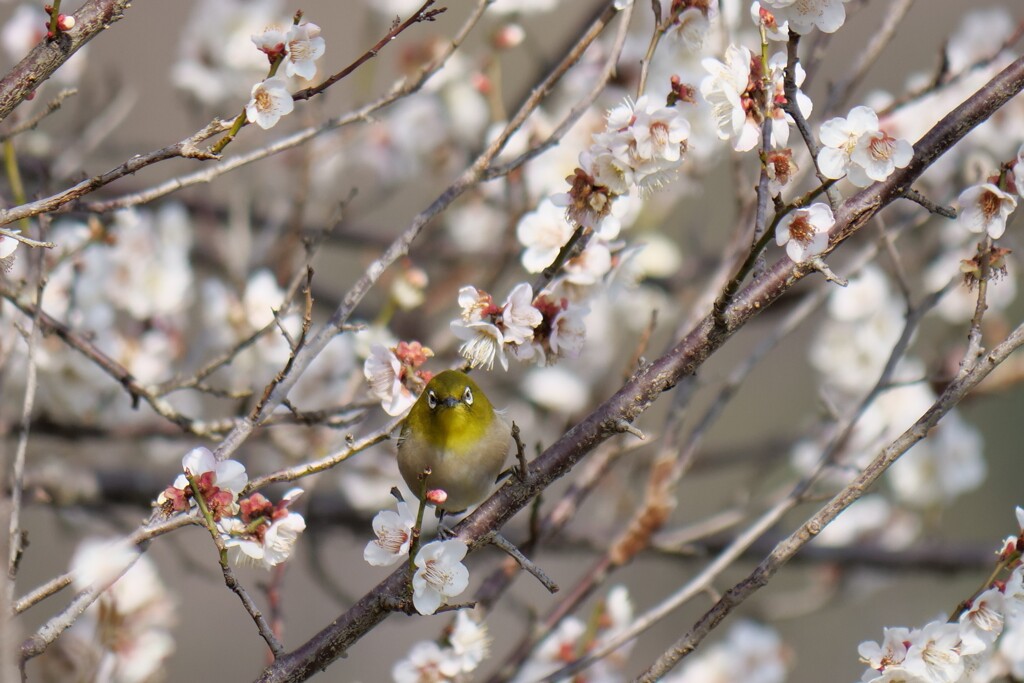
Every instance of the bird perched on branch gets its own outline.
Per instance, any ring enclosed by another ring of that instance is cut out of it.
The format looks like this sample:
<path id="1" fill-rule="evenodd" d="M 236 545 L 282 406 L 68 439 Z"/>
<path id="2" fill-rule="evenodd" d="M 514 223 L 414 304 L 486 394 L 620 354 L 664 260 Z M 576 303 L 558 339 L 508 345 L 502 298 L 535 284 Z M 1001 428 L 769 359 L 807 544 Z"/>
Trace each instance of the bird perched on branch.
<path id="1" fill-rule="evenodd" d="M 438 515 L 461 512 L 484 499 L 491 491 L 504 466 L 511 444 L 511 428 L 474 381 L 465 373 L 455 370 L 447 370 L 432 378 L 412 408 L 402 428 L 398 444 L 398 465 L 403 478 L 414 494 L 422 500 L 424 496 L 437 507 Z"/>

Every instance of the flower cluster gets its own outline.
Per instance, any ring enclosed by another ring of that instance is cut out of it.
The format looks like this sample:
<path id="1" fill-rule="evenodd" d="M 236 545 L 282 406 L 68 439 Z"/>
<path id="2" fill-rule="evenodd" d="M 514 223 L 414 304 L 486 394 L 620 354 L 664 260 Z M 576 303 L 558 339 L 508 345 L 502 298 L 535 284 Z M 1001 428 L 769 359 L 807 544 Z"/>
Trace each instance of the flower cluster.
<path id="1" fill-rule="evenodd" d="M 690 124 L 683 116 L 681 100 L 670 106 L 659 104 L 645 94 L 634 102 L 627 101 L 608 112 L 605 130 L 595 135 L 589 149 L 580 154 L 578 167 L 566 180 L 570 185 L 569 191 L 551 198 L 554 203 L 565 208 L 567 218 L 575 225 L 595 229 L 610 215 L 613 203 L 618 197 L 629 194 L 635 189 L 643 192 L 661 187 L 674 177 L 682 162 L 690 132 Z"/>
<path id="2" fill-rule="evenodd" d="M 668 9 L 668 14 L 674 18 L 668 34 L 678 38 L 689 49 L 693 51 L 700 50 L 711 27 L 711 22 L 718 17 L 718 3 L 711 0 L 671 0 Z"/>
<path id="3" fill-rule="evenodd" d="M 534 331 L 543 321 L 542 313 L 533 305 L 533 289 L 528 283 L 520 283 L 513 288 L 503 305 L 498 306 L 490 294 L 471 286 L 461 288 L 458 295 L 458 302 L 462 310 L 461 318 L 451 322 L 450 326 L 453 333 L 464 342 L 460 348 L 460 354 L 468 360 L 472 367 L 484 367 L 491 369 L 496 357 L 504 369 L 508 369 L 507 347 L 516 347 L 532 340 Z"/>
<path id="4" fill-rule="evenodd" d="M 845 22 L 846 17 L 845 4 L 848 0 L 759 0 L 761 6 L 770 12 L 778 22 L 785 22 L 795 32 L 802 35 L 810 32 L 816 28 L 825 33 L 832 33 L 838 30 Z"/>
<path id="5" fill-rule="evenodd" d="M 630 625 L 633 619 L 633 607 L 626 586 L 619 585 L 610 589 L 606 597 L 594 607 L 594 612 L 587 622 L 573 615 L 562 619 L 557 628 L 541 642 L 513 680 L 517 683 L 530 683 L 544 678 L 576 659 L 579 655 L 602 646 Z M 585 680 L 605 681 L 622 680 L 624 667 L 632 645 L 627 643 L 595 663 L 586 671 Z"/>
<path id="6" fill-rule="evenodd" d="M 861 659 L 868 667 L 861 679 L 862 683 L 885 683 L 896 681 L 907 683 L 955 683 L 971 681 L 988 681 L 1003 677 L 1019 679 L 1024 672 L 1024 650 L 1019 646 L 1024 638 L 1024 567 L 1020 563 L 1021 551 L 1024 547 L 1024 509 L 1017 507 L 1016 514 L 1021 533 L 1007 538 L 999 554 L 1000 567 L 1011 570 L 1006 580 L 999 579 L 971 599 L 961 613 L 951 620 L 935 620 L 918 629 L 899 627 L 884 629 L 882 643 L 867 641 L 860 644 L 858 651 Z"/>
<path id="7" fill-rule="evenodd" d="M 828 245 L 829 233 L 835 222 L 831 208 L 825 203 L 816 203 L 807 208 L 794 210 L 783 217 L 776 229 L 776 241 L 779 246 L 785 246 L 790 259 L 797 263 L 801 263 L 821 254 Z"/>
<path id="8" fill-rule="evenodd" d="M 1008 191 L 1011 187 L 1018 196 L 1024 195 L 1024 144 L 1019 148 L 1015 160 L 1003 165 L 1004 173 L 988 179 L 987 181 L 967 188 L 959 196 L 957 202 L 960 208 L 957 218 L 958 223 L 973 233 L 987 234 L 993 239 L 999 239 L 1005 231 L 1007 219 L 1017 206 L 1018 198 Z"/>
<path id="9" fill-rule="evenodd" d="M 722 641 L 701 649 L 696 655 L 686 660 L 678 673 L 665 678 L 663 683 L 704 683 L 711 681 L 718 683 L 783 683 L 792 664 L 792 652 L 782 641 L 777 631 L 769 626 L 744 619 L 731 627 Z"/>
<path id="10" fill-rule="evenodd" d="M 877 115 L 870 107 L 859 106 L 852 109 L 846 118 L 836 117 L 822 124 L 819 134 L 823 146 L 817 158 L 820 170 L 825 177 L 836 179 L 844 177 L 858 187 L 865 187 L 873 182 L 886 180 L 897 168 L 905 168 L 913 157 L 913 149 L 907 140 L 894 138 L 880 129 Z"/>
<path id="11" fill-rule="evenodd" d="M 285 78 L 275 75 L 280 64 L 284 64 L 286 75 L 312 79 L 316 73 L 315 61 L 325 53 L 325 41 L 320 35 L 320 27 L 313 23 L 293 24 L 286 32 L 276 27 L 267 28 L 261 33 L 252 35 L 251 39 L 258 49 L 266 55 L 271 64 L 269 77 L 252 86 L 251 97 L 245 108 L 246 120 L 265 129 L 273 127 L 281 118 L 294 110 L 294 102 L 289 91 L 288 82 Z"/>
<path id="12" fill-rule="evenodd" d="M 559 357 L 575 357 L 582 347 L 586 332 L 584 318 L 587 312 L 586 306 L 571 302 L 566 298 L 554 299 L 546 291 L 534 299 L 530 284 L 522 283 L 515 286 L 502 306 L 497 306 L 490 294 L 469 286 L 462 288 L 458 294 L 463 316 L 451 323 L 451 329 L 458 338 L 464 341 L 459 350 L 461 355 L 474 367 L 492 368 L 495 357 L 507 371 L 509 352 L 519 359 L 535 361 L 539 364 L 552 363 Z"/>
<path id="13" fill-rule="evenodd" d="M 420 641 L 412 647 L 407 657 L 396 662 L 392 669 L 392 677 L 395 683 L 469 683 L 469 674 L 476 670 L 489 653 L 490 639 L 485 624 L 474 619 L 469 611 L 458 611 L 454 625 L 443 646 L 434 641 Z"/>
<path id="14" fill-rule="evenodd" d="M 921 531 L 921 514 L 947 504 L 982 485 L 987 472 L 982 435 L 954 409 L 929 435 L 892 466 L 886 476 L 887 491 L 876 499 L 859 501 L 843 514 L 836 529 L 825 529 L 829 543 L 867 538 L 891 547 L 906 547 Z M 904 329 L 904 310 L 899 297 L 881 269 L 871 265 L 851 278 L 846 288 L 835 288 L 830 295 L 827 317 L 811 347 L 811 362 L 820 374 L 830 402 L 841 412 L 852 410 L 875 385 Z M 937 398 L 933 389 L 920 379 L 925 375 L 924 363 L 909 352 L 898 362 L 888 380 L 891 386 L 874 399 L 854 426 L 846 449 L 824 476 L 834 486 L 843 486 L 882 448 L 891 442 L 931 407 Z M 806 441 L 794 452 L 794 462 L 800 471 L 808 471 L 820 457 L 821 446 Z M 944 273 L 944 285 L 956 271 Z"/>
<path id="15" fill-rule="evenodd" d="M 178 475 L 174 483 L 163 491 L 156 501 L 166 513 L 186 511 L 197 504 L 196 496 L 201 497 L 210 511 L 215 521 L 236 514 L 239 508 L 237 502 L 238 496 L 249 481 L 244 466 L 239 462 L 229 459 L 218 462 L 211 451 L 204 447 L 197 447 L 188 452 L 182 459 L 182 468 L 185 474 Z M 195 482 L 195 489 L 190 482 L 189 477 Z"/>
<path id="16" fill-rule="evenodd" d="M 120 683 L 145 683 L 160 679 L 162 671 L 176 646 L 171 630 L 176 620 L 175 604 L 153 561 L 122 541 L 85 540 L 76 549 L 71 562 L 74 590 L 103 589 L 98 598 L 39 659 L 39 670 L 43 680 L 65 680 L 114 681 Z"/>
<path id="17" fill-rule="evenodd" d="M 221 531 L 234 562 L 253 563 L 268 569 L 285 561 L 290 557 L 299 535 L 305 528 L 305 520 L 300 514 L 290 511 L 289 506 L 304 492 L 297 488 L 287 492 L 276 506 L 257 492 L 239 502 L 240 516 L 222 520 L 220 524 Z"/>
<path id="18" fill-rule="evenodd" d="M 276 506 L 257 492 L 239 501 L 239 494 L 248 483 L 248 477 L 243 464 L 233 460 L 217 461 L 212 452 L 203 447 L 197 447 L 185 455 L 182 461 L 183 475 L 179 475 L 172 486 L 167 487 L 157 499 L 157 503 L 167 514 L 189 510 L 198 505 L 198 497 L 208 509 L 235 561 L 242 560 L 260 564 L 266 568 L 274 567 L 289 558 L 298 536 L 305 528 L 305 520 L 300 514 L 292 512 L 287 508 L 302 494 L 302 489 L 291 489 Z"/>
<path id="19" fill-rule="evenodd" d="M 777 53 L 768 60 L 766 73 L 762 59 L 743 46 L 730 45 L 725 53 L 723 62 L 709 56 L 701 62 L 709 75 L 702 80 L 700 87 L 701 94 L 711 107 L 719 138 L 731 141 L 735 151 L 749 151 L 760 144 L 762 123 L 770 118 L 772 147 L 783 148 L 787 145 L 792 117 L 783 110 L 781 105 L 785 104 L 784 79 L 787 60 L 785 53 Z M 795 100 L 800 112 L 806 119 L 812 112 L 812 101 L 799 89 Z M 798 62 L 795 79 L 798 86 L 804 81 L 805 74 Z"/>
<path id="20" fill-rule="evenodd" d="M 16 250 L 19 245 L 19 241 L 6 235 L 0 235 L 0 272 L 6 272 L 10 270 L 13 265 Z M 20 230 L 12 230 L 13 233 L 20 234 Z"/>
<path id="21" fill-rule="evenodd" d="M 417 341 L 408 342 L 402 341 L 390 348 L 381 344 L 372 344 L 369 356 L 364 363 L 364 375 L 370 387 L 371 395 L 381 400 L 383 409 L 390 415 L 397 416 L 402 414 L 411 407 L 420 393 L 432 377 L 432 373 L 419 368 L 434 354 L 432 350 Z"/>
<path id="22" fill-rule="evenodd" d="M 421 614 L 427 615 L 434 614 L 440 606 L 447 603 L 449 599 L 462 593 L 468 585 L 468 570 L 461 562 L 468 550 L 467 545 L 458 538 L 445 541 L 436 541 L 423 545 L 417 553 L 413 563 L 416 569 L 412 579 L 414 608 Z M 415 519 L 405 502 L 398 502 L 397 512 L 381 511 L 374 518 L 372 523 L 374 532 L 377 538 L 369 542 L 364 549 L 364 559 L 373 566 L 390 566 L 399 562 L 409 554 L 415 532 Z"/>

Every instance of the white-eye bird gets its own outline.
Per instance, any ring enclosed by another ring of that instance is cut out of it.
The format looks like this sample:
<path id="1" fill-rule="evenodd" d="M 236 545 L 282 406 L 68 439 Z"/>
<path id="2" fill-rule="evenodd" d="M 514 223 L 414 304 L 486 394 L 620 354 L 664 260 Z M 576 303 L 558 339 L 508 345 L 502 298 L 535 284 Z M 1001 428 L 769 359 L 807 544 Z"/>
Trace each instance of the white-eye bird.
<path id="1" fill-rule="evenodd" d="M 433 377 L 412 408 L 402 428 L 398 444 L 398 462 L 400 471 L 409 488 L 420 499 L 426 491 L 441 489 L 448 495 L 443 503 L 437 505 L 439 513 L 458 513 L 483 500 L 492 490 L 498 476 L 502 472 L 511 444 L 511 428 L 472 379 L 465 373 L 455 370 L 446 370 Z M 425 482 L 422 476 L 429 470 Z"/>

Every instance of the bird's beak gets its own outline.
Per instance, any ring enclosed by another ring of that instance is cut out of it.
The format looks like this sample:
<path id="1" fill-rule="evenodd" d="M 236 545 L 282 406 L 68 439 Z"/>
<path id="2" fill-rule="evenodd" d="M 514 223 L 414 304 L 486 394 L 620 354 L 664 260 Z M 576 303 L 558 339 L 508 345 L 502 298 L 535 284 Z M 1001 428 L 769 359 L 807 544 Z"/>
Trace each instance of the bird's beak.
<path id="1" fill-rule="evenodd" d="M 454 408 L 460 402 L 458 398 L 452 397 L 448 397 L 441 401 L 442 405 L 447 408 Z"/>

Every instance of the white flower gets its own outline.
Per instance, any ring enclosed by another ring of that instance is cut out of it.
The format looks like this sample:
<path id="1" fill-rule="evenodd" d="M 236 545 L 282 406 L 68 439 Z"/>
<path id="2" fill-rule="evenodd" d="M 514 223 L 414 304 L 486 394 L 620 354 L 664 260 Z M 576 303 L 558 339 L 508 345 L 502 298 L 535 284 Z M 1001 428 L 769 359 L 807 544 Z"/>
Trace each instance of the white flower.
<path id="1" fill-rule="evenodd" d="M 272 25 L 266 27 L 260 33 L 251 35 L 251 40 L 258 50 L 269 55 L 280 54 L 284 54 L 287 48 L 287 34 L 280 26 Z"/>
<path id="2" fill-rule="evenodd" d="M 960 616 L 959 622 L 962 645 L 960 649 L 961 654 L 966 655 L 978 654 L 990 648 L 1002 632 L 1004 624 L 1004 595 L 998 588 L 990 588 L 976 597 L 972 603 L 970 608 Z"/>
<path id="3" fill-rule="evenodd" d="M 674 23 L 670 33 L 679 38 L 688 49 L 695 52 L 700 50 L 710 29 L 711 11 L 717 12 L 717 5 L 710 5 L 707 13 L 699 8 L 691 7 L 686 9 L 681 12 Z"/>
<path id="4" fill-rule="evenodd" d="M 0 260 L 7 259 L 13 255 L 20 243 L 19 241 L 11 237 L 4 235 L 0 235 Z M 20 234 L 21 230 L 10 230 L 11 233 Z"/>
<path id="5" fill-rule="evenodd" d="M 1014 186 L 1017 194 L 1024 196 L 1024 145 L 1021 145 L 1017 152 L 1016 159 L 1012 167 L 1014 182 Z"/>
<path id="6" fill-rule="evenodd" d="M 789 258 L 797 263 L 801 263 L 823 252 L 828 244 L 828 232 L 835 222 L 831 209 L 826 203 L 816 203 L 805 209 L 798 209 L 785 216 L 779 223 L 776 233 L 776 241 L 779 246 L 785 246 Z"/>
<path id="7" fill-rule="evenodd" d="M 508 370 L 508 360 L 504 346 L 504 339 L 501 331 L 493 324 L 482 322 L 467 323 L 460 320 L 450 322 L 450 328 L 457 338 L 465 342 L 459 347 L 459 352 L 470 364 L 472 368 L 481 367 L 490 370 L 493 366 L 495 358 L 499 360 L 504 370 Z"/>
<path id="8" fill-rule="evenodd" d="M 294 103 L 291 95 L 287 89 L 287 83 L 283 78 L 275 76 L 256 84 L 252 87 L 250 100 L 245 107 L 246 117 L 250 123 L 255 123 L 265 130 L 274 127 L 281 117 L 293 111 Z"/>
<path id="9" fill-rule="evenodd" d="M 415 517 L 405 502 L 397 502 L 397 512 L 388 510 L 378 512 L 373 519 L 372 526 L 377 538 L 367 543 L 363 555 L 365 561 L 374 566 L 391 566 L 399 561 L 408 554 L 412 539 L 412 530 L 415 525 Z"/>
<path id="10" fill-rule="evenodd" d="M 789 665 L 788 651 L 775 629 L 744 619 L 731 628 L 725 640 L 706 648 L 695 657 L 691 657 L 671 683 L 707 683 L 712 682 L 781 683 L 785 681 Z"/>
<path id="11" fill-rule="evenodd" d="M 786 42 L 789 38 L 788 23 L 780 19 L 776 19 L 771 10 L 764 7 L 758 0 L 754 0 L 751 5 L 750 12 L 751 18 L 756 27 L 762 23 L 762 16 L 770 20 L 765 21 L 766 34 L 769 40 Z M 762 12 L 766 13 L 764 16 Z"/>
<path id="12" fill-rule="evenodd" d="M 313 23 L 304 23 L 299 25 L 293 25 L 287 33 L 287 56 L 285 60 L 285 71 L 287 76 L 293 76 L 297 75 L 308 80 L 313 78 L 316 73 L 315 61 L 325 53 L 325 41 L 320 35 L 321 30 L 319 26 Z"/>
<path id="13" fill-rule="evenodd" d="M 242 519 L 232 518 L 224 520 L 220 524 L 222 532 L 226 537 L 225 544 L 232 552 L 232 561 L 257 563 L 268 569 L 287 561 L 291 555 L 299 535 L 305 528 L 305 520 L 300 514 L 288 511 L 288 506 L 304 493 L 302 489 L 296 488 L 288 491 L 277 505 L 273 505 L 260 494 L 253 494 L 241 503 Z"/>
<path id="14" fill-rule="evenodd" d="M 588 628 L 581 620 L 573 616 L 569 616 L 561 621 L 555 631 L 546 637 L 514 678 L 512 683 L 533 683 L 543 678 L 565 665 L 565 652 L 575 653 L 583 650 L 581 641 L 586 634 Z"/>
<path id="15" fill-rule="evenodd" d="M 566 220 L 564 211 L 546 197 L 539 204 L 536 210 L 524 214 L 517 225 L 517 238 L 525 249 L 521 257 L 524 269 L 531 273 L 539 273 L 552 263 L 562 247 L 573 234 L 574 229 Z"/>
<path id="16" fill-rule="evenodd" d="M 577 357 L 582 349 L 586 335 L 586 325 L 584 319 L 589 311 L 584 305 L 570 304 L 567 308 L 558 312 L 552 321 L 549 342 L 550 350 L 559 357 Z"/>
<path id="17" fill-rule="evenodd" d="M 490 369 L 496 357 L 500 360 L 503 368 L 509 369 L 505 346 L 509 344 L 514 352 L 533 339 L 534 329 L 543 322 L 543 316 L 532 303 L 533 295 L 531 285 L 521 282 L 512 291 L 502 307 L 498 307 L 490 295 L 470 286 L 461 288 L 459 292 L 459 303 L 462 309 L 461 319 L 450 322 L 451 331 L 464 342 L 459 349 L 460 354 L 469 361 L 472 367 L 484 366 Z"/>
<path id="18" fill-rule="evenodd" d="M 742 95 L 746 92 L 750 75 L 750 67 L 751 53 L 745 46 L 730 45 L 725 52 L 725 63 L 713 58 L 704 58 L 701 63 L 710 74 L 701 81 L 700 90 L 705 99 L 711 107 L 719 138 L 724 140 L 734 138 L 734 150 L 751 150 L 757 143 L 756 129 L 752 135 L 746 128 L 747 113 L 743 107 Z"/>
<path id="19" fill-rule="evenodd" d="M 491 640 L 485 623 L 475 621 L 468 610 L 460 610 L 457 614 L 455 624 L 449 639 L 451 646 L 452 653 L 459 663 L 461 671 L 467 673 L 474 671 L 489 654 Z"/>
<path id="20" fill-rule="evenodd" d="M 244 465 L 237 461 L 229 459 L 217 462 L 212 452 L 204 447 L 197 447 L 188 452 L 182 459 L 182 469 L 189 472 L 196 478 L 207 472 L 214 472 L 213 483 L 219 488 L 228 490 L 237 496 L 244 489 L 248 482 L 248 478 Z M 175 487 L 182 487 L 188 483 L 184 475 L 179 475 L 175 482 Z"/>
<path id="21" fill-rule="evenodd" d="M 76 550 L 70 565 L 75 588 L 79 591 L 90 588 L 103 589 L 117 580 L 139 558 L 140 553 L 133 545 L 120 541 L 105 541 L 94 539 L 82 542 Z"/>
<path id="22" fill-rule="evenodd" d="M 760 79 L 751 79 L 751 53 L 747 48 L 730 45 L 726 51 L 724 63 L 712 58 L 706 58 L 701 62 L 710 75 L 701 82 L 700 90 L 706 101 L 711 105 L 719 136 L 722 140 L 731 139 L 735 151 L 749 151 L 760 144 L 762 123 L 765 117 L 771 118 L 771 145 L 776 148 L 785 147 L 788 142 L 789 128 L 792 118 L 773 103 L 784 97 L 784 77 L 787 60 L 785 53 L 778 53 L 769 58 L 768 91 L 766 98 L 761 91 L 762 85 Z M 804 117 L 808 117 L 812 110 L 812 101 L 799 89 L 796 96 L 796 104 Z M 796 84 L 800 86 L 806 75 L 798 62 L 795 77 Z M 762 99 L 769 100 L 768 110 L 764 111 Z"/>
<path id="23" fill-rule="evenodd" d="M 392 678 L 395 683 L 439 683 L 452 680 L 460 671 L 460 663 L 450 648 L 441 648 L 435 641 L 419 641 L 410 650 L 407 658 L 397 661 L 392 668 Z"/>
<path id="24" fill-rule="evenodd" d="M 994 184 L 984 183 L 967 188 L 959 195 L 958 202 L 960 209 L 956 221 L 974 233 L 987 233 L 994 240 L 1002 236 L 1005 230 L 1007 217 L 1016 209 L 1017 200 Z"/>
<path id="25" fill-rule="evenodd" d="M 823 123 L 818 134 L 823 145 L 818 156 L 819 168 L 826 177 L 836 179 L 846 176 L 851 183 L 859 187 L 865 187 L 874 181 L 884 180 L 897 168 L 903 168 L 909 163 L 913 155 L 912 147 L 906 140 L 894 138 L 880 130 L 877 115 L 870 107 L 859 106 L 852 109 L 846 118 L 837 117 Z"/>
<path id="26" fill-rule="evenodd" d="M 121 541 L 86 540 L 77 548 L 71 564 L 75 587 L 80 590 L 90 585 L 100 587 L 125 572 L 113 585 L 106 589 L 55 645 L 58 655 L 78 665 L 88 658 L 90 671 L 97 671 L 95 679 L 120 683 L 144 683 L 152 680 L 174 649 L 174 640 L 169 631 L 174 621 L 174 605 L 152 561 Z M 130 559 L 135 563 L 129 568 L 125 562 Z"/>
<path id="27" fill-rule="evenodd" d="M 380 400 L 383 408 L 388 415 L 395 416 L 401 415 L 415 403 L 416 397 L 401 380 L 402 363 L 391 349 L 381 344 L 372 344 L 369 356 L 364 363 L 364 375 L 370 386 L 370 393 L 376 398 Z"/>
<path id="28" fill-rule="evenodd" d="M 1006 614 L 1014 620 L 1024 624 L 1024 565 L 1018 565 L 1011 573 L 1010 577 L 1007 579 L 1004 592 L 1005 610 Z"/>
<path id="29" fill-rule="evenodd" d="M 874 181 L 882 181 L 888 178 L 896 168 L 906 168 L 913 156 L 913 150 L 909 142 L 903 139 L 894 138 L 881 131 L 867 132 L 859 138 L 850 156 L 852 162 L 862 169 L 867 178 Z"/>
<path id="30" fill-rule="evenodd" d="M 790 29 L 801 35 L 808 33 L 815 28 L 827 33 L 832 33 L 838 30 L 845 22 L 846 14 L 844 4 L 847 0 L 761 0 L 761 4 L 770 10 L 778 20 L 788 22 Z"/>
<path id="31" fill-rule="evenodd" d="M 682 153 L 682 146 L 689 137 L 691 128 L 689 122 L 684 118 L 680 109 L 676 107 L 656 106 L 648 100 L 646 95 L 638 100 L 634 109 L 634 118 L 631 128 L 635 142 L 635 149 L 637 157 L 642 160 L 650 160 L 661 159 L 671 162 L 679 161 Z"/>
<path id="32" fill-rule="evenodd" d="M 448 599 L 461 594 L 468 585 L 469 571 L 461 562 L 468 550 L 467 545 L 458 538 L 445 541 L 436 541 L 424 545 L 417 554 L 414 563 L 417 568 L 412 580 L 414 606 L 419 613 L 425 615 L 433 615 L 441 605 L 447 603 Z"/>
<path id="33" fill-rule="evenodd" d="M 1016 506 L 1015 510 L 1015 514 L 1019 529 L 1024 533 L 1024 507 Z"/>
<path id="34" fill-rule="evenodd" d="M 920 630 L 915 630 L 910 637 L 910 646 L 903 666 L 909 672 L 927 681 L 934 681 L 938 683 L 955 683 L 964 674 L 964 662 L 959 650 L 960 636 L 958 625 L 934 620 Z"/>
<path id="35" fill-rule="evenodd" d="M 908 649 L 906 644 L 910 637 L 910 630 L 903 627 L 892 628 L 886 627 L 883 630 L 883 640 L 881 644 L 871 641 L 864 641 L 858 647 L 858 653 L 863 661 L 871 668 L 877 670 L 900 664 L 904 661 Z"/>
<path id="36" fill-rule="evenodd" d="M 543 317 L 540 311 L 532 305 L 533 297 L 532 285 L 526 283 L 520 283 L 512 289 L 502 309 L 503 338 L 506 343 L 521 344 L 533 339 L 533 330 L 543 322 Z"/>

